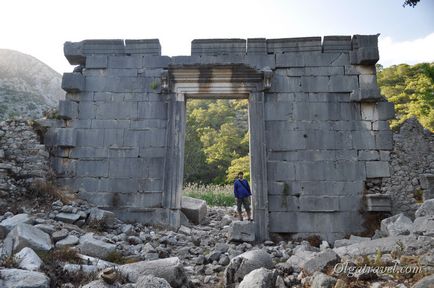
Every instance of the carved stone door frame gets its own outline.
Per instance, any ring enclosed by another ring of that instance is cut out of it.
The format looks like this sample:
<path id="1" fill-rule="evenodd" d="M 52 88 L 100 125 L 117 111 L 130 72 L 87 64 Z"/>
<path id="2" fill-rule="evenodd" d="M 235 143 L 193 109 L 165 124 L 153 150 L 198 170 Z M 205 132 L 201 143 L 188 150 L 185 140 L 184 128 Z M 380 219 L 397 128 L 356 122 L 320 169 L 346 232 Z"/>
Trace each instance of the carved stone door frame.
<path id="1" fill-rule="evenodd" d="M 186 129 L 186 100 L 190 98 L 201 99 L 205 98 L 214 99 L 248 99 L 249 115 L 249 127 L 250 139 L 249 143 L 250 157 L 250 167 L 253 197 L 254 220 L 256 232 L 256 239 L 260 241 L 268 239 L 268 200 L 264 110 L 264 89 L 269 88 L 270 83 L 271 71 L 253 69 L 244 65 L 190 65 L 192 66 L 170 67 L 168 72 L 162 75 L 162 88 L 166 88 L 169 95 L 168 144 L 164 194 L 162 206 L 168 209 L 169 219 L 169 224 L 175 227 L 179 226 L 179 212 L 181 205 L 183 182 L 185 133 Z"/>

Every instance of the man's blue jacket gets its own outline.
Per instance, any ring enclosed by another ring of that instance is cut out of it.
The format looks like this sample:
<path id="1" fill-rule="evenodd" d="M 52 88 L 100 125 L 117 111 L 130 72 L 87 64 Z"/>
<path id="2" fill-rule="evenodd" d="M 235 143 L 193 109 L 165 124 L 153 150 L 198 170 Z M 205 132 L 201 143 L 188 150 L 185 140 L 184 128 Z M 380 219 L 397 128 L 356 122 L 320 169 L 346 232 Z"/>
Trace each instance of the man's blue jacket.
<path id="1" fill-rule="evenodd" d="M 245 179 L 239 180 L 241 179 L 236 179 L 234 183 L 234 194 L 236 198 L 244 198 L 249 196 L 252 195 L 251 192 L 250 187 L 247 180 Z"/>

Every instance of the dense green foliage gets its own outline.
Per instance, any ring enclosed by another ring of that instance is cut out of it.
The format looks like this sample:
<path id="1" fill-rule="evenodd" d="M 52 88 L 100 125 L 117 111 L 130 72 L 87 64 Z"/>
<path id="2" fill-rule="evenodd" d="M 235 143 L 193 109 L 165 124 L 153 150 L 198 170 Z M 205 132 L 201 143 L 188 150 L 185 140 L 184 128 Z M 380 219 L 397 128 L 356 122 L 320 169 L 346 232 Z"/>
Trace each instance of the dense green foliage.
<path id="1" fill-rule="evenodd" d="M 187 103 L 187 125 L 185 151 L 185 166 L 184 179 L 186 183 L 220 184 L 231 183 L 239 171 L 244 171 L 248 177 L 249 171 L 249 144 L 248 125 L 247 121 L 248 115 L 247 109 L 248 105 L 246 100 L 189 100 Z"/>
<path id="2" fill-rule="evenodd" d="M 384 69 L 378 65 L 377 81 L 382 93 L 387 99 L 395 104 L 396 120 L 391 120 L 391 127 L 396 128 L 407 119 L 411 117 L 416 117 L 423 126 L 429 130 L 434 131 L 434 63 L 422 63 L 411 66 L 406 64 L 395 65 Z"/>

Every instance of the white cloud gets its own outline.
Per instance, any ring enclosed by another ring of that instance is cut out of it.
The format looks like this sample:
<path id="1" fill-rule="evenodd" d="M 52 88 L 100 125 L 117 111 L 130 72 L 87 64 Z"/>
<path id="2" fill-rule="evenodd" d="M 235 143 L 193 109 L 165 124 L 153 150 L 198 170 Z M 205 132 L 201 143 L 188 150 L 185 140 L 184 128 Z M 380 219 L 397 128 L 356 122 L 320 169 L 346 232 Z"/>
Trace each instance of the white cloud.
<path id="1" fill-rule="evenodd" d="M 401 41 L 403 42 L 394 41 L 390 36 L 382 37 L 380 36 L 379 42 L 379 46 L 380 58 L 379 63 L 386 67 L 403 63 L 410 64 L 414 64 L 424 62 L 434 62 L 434 32 L 424 37 L 410 41 Z"/>

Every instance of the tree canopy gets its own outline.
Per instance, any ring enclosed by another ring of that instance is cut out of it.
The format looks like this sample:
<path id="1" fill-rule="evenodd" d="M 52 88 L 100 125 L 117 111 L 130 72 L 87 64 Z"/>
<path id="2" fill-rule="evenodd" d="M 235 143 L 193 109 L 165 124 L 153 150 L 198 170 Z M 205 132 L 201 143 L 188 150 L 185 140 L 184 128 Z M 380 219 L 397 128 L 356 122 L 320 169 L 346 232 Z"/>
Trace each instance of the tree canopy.
<path id="1" fill-rule="evenodd" d="M 407 119 L 411 117 L 416 117 L 423 126 L 427 129 L 434 131 L 434 63 L 421 63 L 412 66 L 405 64 L 395 65 L 384 69 L 380 66 L 377 66 L 377 81 L 382 94 L 390 101 L 395 104 L 396 120 L 391 120 L 391 127 L 396 128 Z"/>

